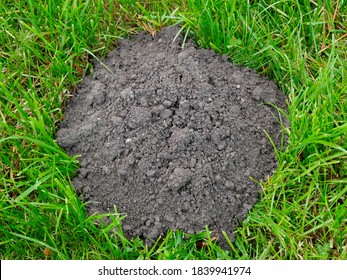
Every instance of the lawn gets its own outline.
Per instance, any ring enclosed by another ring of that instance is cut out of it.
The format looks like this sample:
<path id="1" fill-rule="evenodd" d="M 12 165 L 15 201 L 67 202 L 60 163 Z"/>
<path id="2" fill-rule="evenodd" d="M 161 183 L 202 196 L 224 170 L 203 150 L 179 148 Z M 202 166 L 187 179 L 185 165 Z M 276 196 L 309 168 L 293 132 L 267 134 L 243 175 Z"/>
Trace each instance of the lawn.
<path id="1" fill-rule="evenodd" d="M 258 0 L 251 1 L 201 0 L 162 1 L 60 0 L 3 0 L 0 4 L 0 259 L 347 259 L 347 19 L 347 3 L 343 0 L 330 1 Z M 66 101 L 83 77 L 92 71 L 93 59 L 100 59 L 117 46 L 117 40 L 143 30 L 154 36 L 162 27 L 178 23 L 184 32 L 192 32 L 197 44 L 204 48 L 211 48 L 219 53 L 228 55 L 233 63 L 251 68 L 275 81 L 288 97 L 288 116 L 291 126 L 282 130 L 288 140 L 285 148 L 274 151 L 278 159 L 278 168 L 272 177 L 260 184 L 263 190 L 260 200 L 237 230 L 234 241 L 228 250 L 223 250 L 214 243 L 208 231 L 193 235 L 170 231 L 158 241 L 154 247 L 148 248 L 141 239 L 127 240 L 122 233 L 121 220 L 125 218 L 113 213 L 88 217 L 82 202 L 78 198 L 70 181 L 78 167 L 78 157 L 69 157 L 55 142 L 57 127 L 63 117 Z M 104 224 L 105 216 L 110 217 L 111 223 Z"/>

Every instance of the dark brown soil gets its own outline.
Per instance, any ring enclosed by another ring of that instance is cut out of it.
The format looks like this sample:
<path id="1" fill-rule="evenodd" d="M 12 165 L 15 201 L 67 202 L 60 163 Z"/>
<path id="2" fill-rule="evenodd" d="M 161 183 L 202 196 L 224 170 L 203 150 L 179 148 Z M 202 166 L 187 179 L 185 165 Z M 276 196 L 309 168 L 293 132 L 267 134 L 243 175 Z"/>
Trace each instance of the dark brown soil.
<path id="1" fill-rule="evenodd" d="M 228 58 L 217 55 L 212 50 L 198 49 L 190 39 L 182 49 L 183 37 L 179 36 L 172 42 L 179 29 L 172 27 L 161 30 L 156 38 L 141 33 L 130 40 L 121 40 L 118 48 L 111 52 L 101 64 L 97 62 L 93 75 L 86 77 L 80 85 L 78 92 L 69 100 L 66 110 L 66 116 L 59 129 L 57 141 L 71 155 L 81 154 L 79 174 L 73 179 L 73 184 L 83 200 L 91 202 L 88 209 L 91 213 L 112 211 L 115 204 L 119 213 L 128 215 L 122 226 L 127 237 L 143 236 L 147 242 L 165 234 L 168 229 L 181 229 L 189 233 L 205 230 L 205 225 L 222 239 L 220 231 L 225 230 L 231 237 L 235 228 L 257 201 L 261 189 L 251 178 L 264 181 L 276 169 L 276 157 L 272 146 L 264 131 L 268 133 L 279 148 L 282 129 L 277 119 L 278 111 L 269 102 L 285 110 L 285 97 L 272 82 L 249 69 L 237 67 L 228 62 Z"/>

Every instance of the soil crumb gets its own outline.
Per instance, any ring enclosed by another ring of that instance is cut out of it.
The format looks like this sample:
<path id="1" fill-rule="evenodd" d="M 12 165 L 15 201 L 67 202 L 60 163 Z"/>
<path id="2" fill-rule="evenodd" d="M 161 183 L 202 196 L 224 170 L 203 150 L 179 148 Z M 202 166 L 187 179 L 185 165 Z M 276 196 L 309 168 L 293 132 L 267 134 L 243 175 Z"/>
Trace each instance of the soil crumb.
<path id="1" fill-rule="evenodd" d="M 91 214 L 95 212 L 105 213 L 113 210 L 115 204 L 119 213 L 127 216 L 123 221 L 124 234 L 129 238 L 140 236 L 149 244 L 170 229 L 180 229 L 188 233 L 203 231 L 207 225 L 220 244 L 226 244 L 220 231 L 225 231 L 233 240 L 233 232 L 259 198 L 260 188 L 251 178 L 259 181 L 271 176 L 277 165 L 274 150 L 264 131 L 270 135 L 278 148 L 280 146 L 282 129 L 276 117 L 279 113 L 271 104 L 286 110 L 286 97 L 270 80 L 257 74 L 254 70 L 234 66 L 227 57 L 218 55 L 213 50 L 199 49 L 189 38 L 182 49 L 183 35 L 179 36 L 173 41 L 179 29 L 175 27 L 165 28 L 154 38 L 142 32 L 128 40 L 120 40 L 118 48 L 109 53 L 102 63 L 96 63 L 93 75 L 84 78 L 76 94 L 69 99 L 57 136 L 57 142 L 70 155 L 81 155 L 78 173 L 72 183 L 83 200 L 89 202 L 88 210 Z"/>

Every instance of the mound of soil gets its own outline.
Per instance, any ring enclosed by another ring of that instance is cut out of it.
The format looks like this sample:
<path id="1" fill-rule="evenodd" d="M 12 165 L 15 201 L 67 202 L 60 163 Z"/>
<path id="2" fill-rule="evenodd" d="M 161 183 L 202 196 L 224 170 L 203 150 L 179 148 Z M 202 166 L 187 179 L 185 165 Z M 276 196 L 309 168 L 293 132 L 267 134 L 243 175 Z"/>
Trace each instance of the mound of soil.
<path id="1" fill-rule="evenodd" d="M 142 236 L 147 242 L 165 234 L 168 229 L 181 229 L 189 233 L 205 230 L 206 226 L 217 233 L 224 229 L 231 236 L 238 224 L 257 201 L 261 188 L 251 179 L 264 180 L 276 169 L 276 160 L 273 148 L 264 131 L 265 130 L 279 147 L 282 129 L 276 117 L 278 113 L 270 103 L 282 108 L 286 108 L 285 97 L 272 82 L 249 69 L 237 67 L 229 62 L 227 57 L 218 55 L 211 50 L 197 48 L 190 39 L 182 49 L 183 38 L 181 34 L 172 42 L 179 29 L 172 27 L 163 29 L 155 38 L 142 33 L 129 40 L 120 40 L 118 48 L 111 52 L 102 63 L 97 63 L 93 74 L 82 81 L 76 94 L 68 101 L 65 118 L 61 124 L 57 136 L 57 142 L 71 155 L 81 154 L 79 173 L 73 180 L 73 184 L 83 199 L 91 202 L 88 209 L 90 213 L 112 211 L 115 204 L 119 213 L 127 215 L 122 226 L 127 237 Z"/>

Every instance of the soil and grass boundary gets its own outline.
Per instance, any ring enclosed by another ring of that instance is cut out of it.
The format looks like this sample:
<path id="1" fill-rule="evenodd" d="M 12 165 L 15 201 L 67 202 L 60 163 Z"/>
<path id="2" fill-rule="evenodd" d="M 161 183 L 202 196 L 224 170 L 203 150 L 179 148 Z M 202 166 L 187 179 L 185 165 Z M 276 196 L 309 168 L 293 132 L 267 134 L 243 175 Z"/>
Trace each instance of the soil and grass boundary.
<path id="1" fill-rule="evenodd" d="M 70 1 L 4 1 L 0 9 L 0 92 L 0 259 L 347 259 L 346 141 L 346 68 L 346 26 L 347 8 L 343 1 L 251 1 Z M 208 230 L 199 234 L 189 235 L 179 231 L 170 231 L 150 249 L 139 239 L 129 240 L 125 238 L 120 225 L 123 217 L 111 214 L 88 216 L 71 183 L 78 166 L 78 158 L 68 156 L 55 142 L 57 125 L 62 120 L 65 103 L 83 77 L 92 71 L 93 59 L 103 57 L 116 46 L 119 38 L 144 30 L 153 36 L 163 27 L 179 23 L 183 32 L 193 32 L 197 44 L 228 56 L 236 64 L 252 68 L 274 81 L 288 97 L 288 116 L 291 126 L 282 132 L 289 138 L 285 150 L 275 150 L 279 166 L 273 176 L 261 184 L 262 196 L 235 234 L 235 240 L 226 251 L 215 244 Z M 102 223 L 106 215 L 111 223 Z"/>

